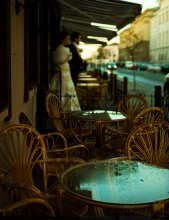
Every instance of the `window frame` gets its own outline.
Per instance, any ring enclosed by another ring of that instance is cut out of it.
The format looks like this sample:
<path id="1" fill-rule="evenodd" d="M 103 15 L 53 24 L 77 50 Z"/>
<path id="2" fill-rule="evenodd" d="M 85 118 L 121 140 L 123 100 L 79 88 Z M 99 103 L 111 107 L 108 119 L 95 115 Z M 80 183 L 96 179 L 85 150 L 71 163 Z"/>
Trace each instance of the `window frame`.
<path id="1" fill-rule="evenodd" d="M 2 0 L 0 2 L 0 22 L 1 20 L 0 29 L 0 58 L 1 62 L 0 67 L 1 74 L 0 75 L 0 121 L 5 120 L 9 120 L 11 117 L 11 28 L 10 30 L 11 25 L 10 6 L 10 1 Z"/>
<path id="2" fill-rule="evenodd" d="M 29 91 L 36 87 L 39 81 L 38 64 L 38 1 L 36 0 L 26 0 L 25 3 L 25 10 L 24 29 L 24 36 L 25 42 L 24 46 L 25 50 L 24 69 L 24 102 L 25 102 L 29 101 L 30 97 L 29 96 Z"/>

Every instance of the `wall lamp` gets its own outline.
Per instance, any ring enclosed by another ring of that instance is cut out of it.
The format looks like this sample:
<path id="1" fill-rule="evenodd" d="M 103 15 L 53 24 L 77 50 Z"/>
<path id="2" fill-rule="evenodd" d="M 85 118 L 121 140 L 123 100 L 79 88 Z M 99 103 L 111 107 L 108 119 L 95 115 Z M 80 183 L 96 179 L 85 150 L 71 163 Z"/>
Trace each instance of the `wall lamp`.
<path id="1" fill-rule="evenodd" d="M 22 8 L 25 8 L 25 6 L 22 2 L 21 0 L 15 0 L 15 6 L 16 14 L 17 16 L 20 12 Z"/>

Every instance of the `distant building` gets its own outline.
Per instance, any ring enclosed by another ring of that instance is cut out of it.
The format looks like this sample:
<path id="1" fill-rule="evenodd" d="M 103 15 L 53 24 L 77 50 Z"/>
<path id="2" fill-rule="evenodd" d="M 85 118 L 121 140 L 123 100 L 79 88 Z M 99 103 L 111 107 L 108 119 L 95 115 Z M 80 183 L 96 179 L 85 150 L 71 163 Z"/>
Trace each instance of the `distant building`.
<path id="1" fill-rule="evenodd" d="M 155 8 L 153 9 L 149 9 L 145 10 L 142 14 L 137 17 L 136 18 L 134 22 L 132 22 L 130 26 L 126 29 L 119 33 L 120 38 L 119 53 L 119 60 L 122 61 L 130 60 L 134 59 L 136 61 L 149 61 L 150 59 L 150 54 L 149 50 L 150 42 L 150 20 L 154 13 L 157 9 Z"/>
<path id="2" fill-rule="evenodd" d="M 154 15 L 151 20 L 150 27 L 151 27 L 150 36 L 150 57 L 152 62 L 161 63 L 169 63 L 169 1 L 167 0 L 161 0 L 160 3 L 160 8 Z"/>
<path id="3" fill-rule="evenodd" d="M 109 44 L 111 45 L 107 45 L 103 48 L 103 52 L 104 58 L 106 61 L 107 62 L 117 62 L 119 58 L 119 44 L 115 42 L 116 43 Z"/>

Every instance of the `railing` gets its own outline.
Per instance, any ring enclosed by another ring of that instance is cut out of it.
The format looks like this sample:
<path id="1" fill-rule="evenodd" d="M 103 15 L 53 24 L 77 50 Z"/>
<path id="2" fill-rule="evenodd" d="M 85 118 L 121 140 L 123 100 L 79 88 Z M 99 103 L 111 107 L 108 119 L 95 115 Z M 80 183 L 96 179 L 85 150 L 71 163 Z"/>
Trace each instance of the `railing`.
<path id="1" fill-rule="evenodd" d="M 114 102 L 117 103 L 120 99 L 122 96 L 126 96 L 128 93 L 128 79 L 129 78 L 125 77 L 119 79 L 116 74 L 112 74 L 110 79 L 109 88 L 109 92 L 112 98 L 114 97 Z"/>

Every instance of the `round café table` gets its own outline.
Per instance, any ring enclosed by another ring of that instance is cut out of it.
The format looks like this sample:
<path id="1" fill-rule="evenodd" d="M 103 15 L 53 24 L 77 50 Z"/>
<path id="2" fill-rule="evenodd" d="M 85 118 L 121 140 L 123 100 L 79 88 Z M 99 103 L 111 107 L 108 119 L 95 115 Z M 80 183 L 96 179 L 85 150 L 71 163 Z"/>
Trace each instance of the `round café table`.
<path id="1" fill-rule="evenodd" d="M 123 113 L 115 111 L 101 110 L 90 110 L 86 111 L 77 111 L 72 113 L 73 117 L 75 117 L 79 119 L 94 121 L 108 120 L 109 122 L 109 120 L 118 121 L 126 120 L 126 116 Z"/>
<path id="2" fill-rule="evenodd" d="M 70 168 L 61 175 L 60 182 L 65 192 L 69 194 L 72 198 L 78 200 L 94 207 L 103 208 L 110 208 L 113 210 L 128 211 L 135 214 L 147 215 L 151 215 L 165 211 L 165 206 L 169 204 L 169 169 L 162 168 L 152 165 L 137 161 L 131 160 L 116 159 L 94 161 L 75 166 Z"/>
<path id="3" fill-rule="evenodd" d="M 84 83 L 82 82 L 87 83 L 95 82 L 93 83 L 97 82 L 97 78 L 89 77 L 80 77 L 79 79 L 78 77 L 78 82 L 81 83 L 81 82 Z"/>
<path id="4" fill-rule="evenodd" d="M 79 72 L 78 78 L 83 77 L 88 77 L 86 78 L 92 77 L 92 75 L 86 72 L 81 72 L 80 74 Z"/>
<path id="5" fill-rule="evenodd" d="M 112 125 L 112 122 L 118 122 L 127 120 L 127 117 L 123 113 L 115 111 L 99 110 L 90 110 L 88 111 L 79 111 L 73 112 L 71 116 L 80 120 L 85 121 L 91 122 L 95 125 L 96 129 L 96 144 L 98 149 L 100 149 L 102 144 L 102 122 L 110 122 Z"/>

